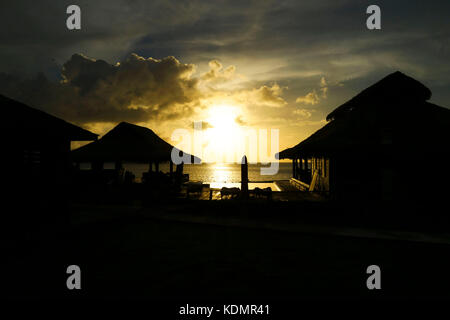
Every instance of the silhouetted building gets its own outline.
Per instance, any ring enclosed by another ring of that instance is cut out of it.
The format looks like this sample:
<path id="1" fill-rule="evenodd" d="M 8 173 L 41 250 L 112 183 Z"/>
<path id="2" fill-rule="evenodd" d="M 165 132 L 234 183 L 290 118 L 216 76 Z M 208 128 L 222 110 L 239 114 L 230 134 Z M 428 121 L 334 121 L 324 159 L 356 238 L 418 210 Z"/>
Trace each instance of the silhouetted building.
<path id="1" fill-rule="evenodd" d="M 337 200 L 373 203 L 394 200 L 405 204 L 413 202 L 428 203 L 441 202 L 448 194 L 450 158 L 449 153 L 450 121 L 450 110 L 428 102 L 431 96 L 431 91 L 419 82 L 398 71 L 389 75 L 337 108 L 327 116 L 328 123 L 305 140 L 293 147 L 279 153 L 280 159 L 288 158 L 293 160 L 293 182 L 301 189 L 322 192 Z"/>
<path id="2" fill-rule="evenodd" d="M 82 163 L 90 163 L 93 172 L 107 172 L 103 169 L 105 163 L 115 163 L 115 170 L 116 172 L 122 168 L 124 163 L 144 163 L 149 164 L 149 175 L 154 172 L 158 175 L 160 163 L 169 162 L 170 166 L 170 175 L 173 172 L 172 151 L 174 147 L 162 139 L 151 130 L 145 127 L 139 126 L 125 122 L 121 122 L 97 141 L 91 143 L 75 150 L 72 153 L 74 161 L 79 165 Z M 199 163 L 200 159 L 176 149 L 179 155 L 183 155 L 188 158 L 190 163 L 194 163 L 194 160 Z M 177 165 L 176 172 L 178 176 L 181 176 L 183 171 L 183 163 Z"/>
<path id="3" fill-rule="evenodd" d="M 62 219 L 67 219 L 68 210 L 63 206 L 67 203 L 68 195 L 70 191 L 70 174 L 71 170 L 70 149 L 71 141 L 88 141 L 97 139 L 97 135 L 44 112 L 30 107 L 22 103 L 0 95 L 0 103 L 2 118 L 0 125 L 1 135 L 3 139 L 1 163 L 3 189 L 7 192 L 1 192 L 5 198 L 2 204 L 8 208 L 3 213 L 3 219 L 9 220 L 15 225 L 47 223 L 56 223 Z"/>

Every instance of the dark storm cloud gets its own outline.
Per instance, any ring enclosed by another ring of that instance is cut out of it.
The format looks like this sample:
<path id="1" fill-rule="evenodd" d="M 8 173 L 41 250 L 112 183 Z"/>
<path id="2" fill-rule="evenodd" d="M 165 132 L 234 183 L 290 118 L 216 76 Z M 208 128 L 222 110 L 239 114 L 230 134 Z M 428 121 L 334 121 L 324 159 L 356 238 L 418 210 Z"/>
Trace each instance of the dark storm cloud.
<path id="1" fill-rule="evenodd" d="M 278 117 L 288 117 L 294 111 L 296 99 L 321 88 L 317 85 L 323 76 L 329 83 L 328 98 L 315 105 L 326 112 L 390 72 L 400 70 L 422 81 L 434 90 L 438 103 L 450 106 L 450 21 L 447 16 L 450 9 L 450 1 L 376 1 L 382 11 L 382 31 L 370 31 L 365 28 L 366 8 L 373 2 L 344 0 L 306 1 L 289 0 L 257 1 L 172 1 L 122 0 L 76 1 L 82 11 L 82 30 L 74 32 L 65 28 L 65 8 L 73 2 L 44 0 L 38 2 L 20 1 L 0 3 L 0 71 L 13 75 L 3 76 L 0 91 L 13 91 L 24 100 L 44 101 L 44 96 L 54 96 L 55 104 L 43 107 L 85 122 L 90 117 L 94 120 L 126 118 L 140 120 L 160 110 L 170 111 L 174 105 L 183 105 L 166 114 L 167 119 L 175 117 L 190 106 L 177 102 L 196 100 L 195 84 L 187 83 L 177 87 L 178 80 L 164 85 L 170 88 L 159 98 L 157 85 L 147 87 L 132 79 L 128 87 L 122 80 L 130 75 L 113 64 L 117 61 L 126 61 L 133 51 L 140 56 L 159 58 L 174 56 L 183 62 L 207 65 L 212 60 L 217 59 L 226 66 L 233 65 L 239 70 L 248 69 L 251 73 L 247 83 L 240 86 L 244 89 L 260 88 L 276 82 L 283 89 L 282 106 L 285 100 L 290 103 L 291 112 L 282 114 L 277 110 L 268 110 Z M 83 52 L 87 56 L 108 61 L 104 62 L 75 57 L 65 66 L 61 77 L 61 68 L 74 52 Z M 143 104 L 144 100 L 156 101 L 150 108 L 126 107 Z M 32 75 L 32 80 L 21 81 L 15 80 L 18 74 Z M 205 76 L 225 80 L 223 67 L 221 79 L 212 69 Z M 170 91 L 174 95 L 173 101 L 165 95 Z M 148 84 L 152 82 L 144 76 L 144 83 Z M 148 87 L 156 92 L 147 94 Z M 62 85 L 55 79 L 66 80 Z M 324 115 L 318 111 L 315 116 L 319 117 Z M 35 76 L 41 70 L 45 75 Z M 182 89 L 171 91 L 174 86 Z"/>
<path id="2" fill-rule="evenodd" d="M 341 59 L 343 55 L 353 54 L 360 56 L 388 52 L 401 56 L 402 60 L 416 62 L 430 61 L 431 54 L 442 60 L 448 58 L 450 24 L 447 14 L 450 10 L 450 1 L 377 1 L 382 10 L 382 31 L 370 32 L 365 27 L 365 10 L 371 1 L 281 1 L 148 1 L 144 0 L 90 1 L 85 0 L 77 1 L 82 10 L 82 30 L 74 32 L 65 29 L 65 8 L 72 2 L 44 0 L 34 3 L 20 0 L 1 4 L 0 17 L 1 24 L 0 37 L 3 57 L 0 61 L 0 71 L 12 65 L 19 70 L 21 63 L 28 70 L 37 69 L 35 61 L 44 61 L 49 68 L 53 57 L 62 64 L 73 52 L 82 52 L 89 56 L 100 57 L 108 61 L 120 60 L 133 51 L 140 55 L 159 58 L 173 55 L 194 63 L 206 56 L 208 61 L 218 55 L 261 57 L 280 57 L 288 62 L 287 68 L 306 68 L 310 61 L 315 65 L 324 59 Z"/>
<path id="3" fill-rule="evenodd" d="M 445 88 L 450 85 L 450 21 L 447 16 L 450 9 L 450 1 L 377 1 L 382 11 L 382 31 L 368 31 L 365 25 L 367 16 L 366 9 L 373 2 L 367 1 L 293 1 L 252 1 L 228 4 L 220 2 L 194 3 L 193 7 L 198 9 L 191 19 L 169 27 L 154 28 L 130 46 L 134 50 L 147 55 L 176 53 L 193 63 L 200 64 L 215 58 L 221 58 L 223 62 L 234 64 L 241 70 L 243 66 L 261 71 L 254 74 L 262 85 L 275 80 L 281 87 L 290 87 L 284 92 L 286 100 L 291 101 L 316 89 L 318 80 L 324 76 L 330 81 L 330 98 L 317 106 L 325 111 L 315 116 L 322 116 L 353 95 L 389 73 L 400 70 L 435 88 L 433 98 L 435 102 L 450 106 L 450 93 Z M 253 85 L 254 79 L 249 78 L 248 88 Z"/>
<path id="4" fill-rule="evenodd" d="M 0 73 L 0 92 L 11 97 L 79 123 L 129 121 L 138 122 L 156 118 L 175 118 L 189 113 L 190 109 L 199 96 L 196 79 L 190 79 L 194 69 L 193 65 L 180 63 L 175 57 L 169 57 L 159 60 L 151 58 L 146 59 L 135 54 L 131 55 L 121 63 L 112 65 L 102 60 L 95 60 L 75 53 L 62 67 L 62 82 L 49 81 L 41 72 L 37 77 L 23 80 L 18 77 Z"/>
<path id="5" fill-rule="evenodd" d="M 117 61 L 125 59 L 132 51 L 129 45 L 146 35 L 147 31 L 156 28 L 162 23 L 170 24 L 175 17 L 169 18 L 163 13 L 174 12 L 166 1 L 102 0 L 80 0 L 74 1 L 81 9 L 81 30 L 71 31 L 66 28 L 66 8 L 74 2 L 63 0 L 43 0 L 34 2 L 26 0 L 0 1 L 0 71 L 17 73 L 30 75 L 39 71 L 49 72 L 53 75 L 58 74 L 60 65 L 76 52 L 82 52 L 88 56 L 99 57 L 108 61 Z M 174 54 L 169 54 L 160 57 L 170 56 Z"/>
<path id="6" fill-rule="evenodd" d="M 324 41 L 332 40 L 334 44 L 344 39 L 358 42 L 359 38 L 374 39 L 365 27 L 365 10 L 371 2 L 365 1 L 258 1 L 254 2 L 223 3 L 214 2 L 201 6 L 201 14 L 182 24 L 165 28 L 149 30 L 148 35 L 140 39 L 134 46 L 151 49 L 168 48 L 184 53 L 231 52 L 245 50 L 247 54 L 255 53 L 268 54 L 263 49 L 274 51 L 282 50 L 287 54 L 300 49 L 308 51 L 309 47 L 328 44 Z M 383 27 L 388 35 L 392 32 L 415 32 L 436 29 L 435 31 L 448 29 L 449 24 L 446 15 L 449 4 L 445 1 L 429 3 L 404 1 L 377 1 L 382 8 Z M 348 36 L 357 36 L 356 40 Z"/>
<path id="7" fill-rule="evenodd" d="M 218 56 L 229 57 L 230 61 L 245 56 L 256 61 L 273 57 L 285 62 L 283 67 L 274 66 L 274 71 L 279 72 L 278 77 L 290 77 L 289 72 L 293 70 L 308 72 L 320 71 L 324 74 L 332 74 L 343 79 L 366 76 L 370 73 L 377 72 L 376 77 L 398 69 L 431 79 L 446 77 L 447 72 L 442 72 L 442 64 L 448 72 L 450 24 L 447 14 L 450 10 L 450 2 L 446 1 L 425 2 L 421 1 L 377 1 L 382 10 L 382 30 L 373 32 L 367 30 L 365 26 L 366 15 L 365 10 L 371 2 L 366 1 L 259 1 L 220 6 L 214 3 L 202 7 L 202 14 L 181 25 L 170 28 L 154 29 L 134 44 L 133 49 L 146 54 L 153 52 L 176 52 L 194 62 L 204 59 Z"/>

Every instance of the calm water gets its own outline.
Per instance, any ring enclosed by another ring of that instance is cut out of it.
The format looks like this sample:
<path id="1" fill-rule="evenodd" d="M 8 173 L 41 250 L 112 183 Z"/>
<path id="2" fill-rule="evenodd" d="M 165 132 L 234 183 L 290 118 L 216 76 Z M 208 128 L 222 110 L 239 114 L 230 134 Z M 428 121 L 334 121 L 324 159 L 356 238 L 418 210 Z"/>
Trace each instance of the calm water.
<path id="1" fill-rule="evenodd" d="M 192 181 L 199 181 L 211 183 L 236 183 L 240 182 L 241 168 L 240 164 L 191 164 L 184 166 L 184 173 L 189 174 L 189 179 Z M 279 169 L 277 174 L 273 175 L 261 175 L 260 171 L 261 167 L 268 167 L 257 164 L 249 164 L 248 171 L 249 180 L 255 182 L 260 181 L 289 180 L 292 176 L 292 165 L 289 163 L 279 163 Z M 138 164 L 128 163 L 124 165 L 125 169 L 134 173 L 137 179 L 142 178 L 142 173 L 148 171 L 148 165 L 144 164 Z M 160 164 L 160 170 L 164 172 L 168 172 L 169 168 L 168 164 Z"/>

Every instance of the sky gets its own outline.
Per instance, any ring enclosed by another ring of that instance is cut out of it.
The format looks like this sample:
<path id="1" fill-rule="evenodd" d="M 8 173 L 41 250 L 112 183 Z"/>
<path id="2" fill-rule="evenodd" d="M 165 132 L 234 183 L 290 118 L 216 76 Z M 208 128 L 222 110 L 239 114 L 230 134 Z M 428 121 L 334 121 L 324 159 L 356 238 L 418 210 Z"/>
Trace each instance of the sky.
<path id="1" fill-rule="evenodd" d="M 425 84 L 433 93 L 431 101 L 446 108 L 450 106 L 450 1 L 444 1 L 305 1 L 150 1 L 146 0 L 70 1 L 18 1 L 0 2 L 0 93 L 55 115 L 102 135 L 122 121 L 146 126 L 171 143 L 173 132 L 178 129 L 192 130 L 195 121 L 201 121 L 206 138 L 203 143 L 206 148 L 233 148 L 238 130 L 279 130 L 279 150 L 293 146 L 310 135 L 326 123 L 326 115 L 370 85 L 392 72 L 399 70 Z M 76 3 L 81 9 L 81 30 L 68 30 L 66 26 L 66 7 Z M 381 30 L 368 30 L 366 26 L 366 7 L 376 3 L 381 9 Z"/>

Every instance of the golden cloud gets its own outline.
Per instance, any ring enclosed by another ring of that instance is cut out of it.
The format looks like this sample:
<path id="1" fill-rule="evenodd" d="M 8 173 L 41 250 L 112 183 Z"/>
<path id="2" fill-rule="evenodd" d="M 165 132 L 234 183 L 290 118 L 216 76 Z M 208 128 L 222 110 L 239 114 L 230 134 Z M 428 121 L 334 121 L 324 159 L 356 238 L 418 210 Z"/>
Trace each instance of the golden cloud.
<path id="1" fill-rule="evenodd" d="M 230 80 L 231 79 L 235 76 L 235 72 L 236 70 L 235 66 L 231 65 L 229 66 L 225 69 L 223 69 L 223 65 L 217 60 L 211 60 L 209 63 L 210 70 L 202 75 L 201 79 L 205 81 L 209 81 L 216 82 L 221 81 L 221 82 Z"/>
<path id="2" fill-rule="evenodd" d="M 297 115 L 299 120 L 302 120 L 310 118 L 312 115 L 312 111 L 305 109 L 296 109 L 295 111 L 294 109 L 294 114 Z"/>
<path id="3" fill-rule="evenodd" d="M 309 93 L 304 96 L 301 96 L 296 99 L 297 104 L 298 103 L 314 105 L 318 103 L 319 103 L 320 99 L 315 90 Z"/>
<path id="4" fill-rule="evenodd" d="M 282 88 L 277 84 L 273 84 L 272 86 L 268 86 L 264 85 L 259 88 L 248 91 L 242 92 L 246 99 L 248 104 L 252 104 L 271 107 L 282 107 L 288 103 L 280 96 L 283 92 L 283 88 Z"/>
<path id="5" fill-rule="evenodd" d="M 296 102 L 299 103 L 304 104 L 315 105 L 319 103 L 321 98 L 325 99 L 327 98 L 328 90 L 328 85 L 326 80 L 325 77 L 321 77 L 320 82 L 320 86 L 319 90 L 321 94 L 320 98 L 315 89 L 304 96 L 301 96 L 296 99 Z"/>
<path id="6" fill-rule="evenodd" d="M 31 79 L 21 79 L 8 75 L 0 74 L 0 90 L 3 94 L 78 124 L 91 126 L 103 123 L 109 125 L 122 121 L 137 123 L 182 119 L 189 119 L 198 114 L 206 107 L 216 104 L 228 103 L 233 105 L 248 106 L 281 107 L 287 104 L 282 95 L 284 89 L 277 84 L 263 85 L 258 87 L 236 88 L 228 85 L 227 81 L 233 82 L 236 75 L 236 68 L 232 65 L 224 69 L 218 60 L 209 61 L 210 71 L 195 78 L 196 65 L 183 63 L 171 56 L 162 59 L 146 58 L 133 54 L 115 64 L 110 64 L 102 60 L 98 60 L 75 53 L 63 66 L 61 72 L 62 82 L 49 81 L 43 74 Z M 222 81 L 220 88 L 209 84 L 213 81 Z M 97 131 L 105 131 L 96 127 Z"/>

